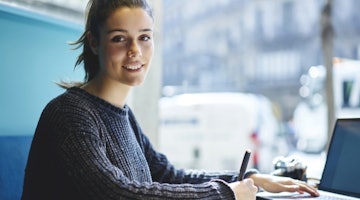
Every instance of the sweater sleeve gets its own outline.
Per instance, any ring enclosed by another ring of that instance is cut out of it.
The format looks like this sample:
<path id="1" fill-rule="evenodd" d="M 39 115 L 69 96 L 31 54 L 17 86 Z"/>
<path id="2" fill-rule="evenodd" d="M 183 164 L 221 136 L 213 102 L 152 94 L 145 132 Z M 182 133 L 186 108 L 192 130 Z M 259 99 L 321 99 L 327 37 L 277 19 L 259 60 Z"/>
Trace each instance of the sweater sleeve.
<path id="1" fill-rule="evenodd" d="M 65 141 L 62 149 L 65 161 L 68 165 L 67 169 L 69 170 L 71 176 L 79 190 L 88 195 L 87 199 L 152 199 L 156 200 L 167 199 L 217 199 L 234 199 L 234 194 L 227 184 L 221 180 L 214 180 L 207 182 L 196 184 L 172 184 L 156 182 L 139 182 L 128 179 L 118 168 L 114 167 L 106 157 L 104 147 L 98 139 L 92 135 L 84 134 L 76 134 Z"/>
<path id="2" fill-rule="evenodd" d="M 107 160 L 101 144 L 97 138 L 86 135 L 78 135 L 73 138 L 68 138 L 64 144 L 63 149 L 63 153 L 66 158 L 71 158 L 66 161 L 70 175 L 75 183 L 79 190 L 86 194 L 88 199 L 152 199 L 156 200 L 169 199 L 212 199 L 216 200 L 223 199 L 234 199 L 234 195 L 232 191 L 225 181 L 219 179 L 215 179 L 211 181 L 197 184 L 181 184 L 153 182 L 139 182 L 128 179 L 119 169 L 115 167 Z M 73 141 L 78 141 L 81 139 L 81 144 Z"/>
<path id="3" fill-rule="evenodd" d="M 108 158 L 106 152 L 106 146 L 100 138 L 101 133 L 93 132 L 99 128 L 89 120 L 83 120 L 77 121 L 74 119 L 68 122 L 67 126 L 72 128 L 66 131 L 70 132 L 68 136 L 62 143 L 60 148 L 65 170 L 68 171 L 68 175 L 74 184 L 82 194 L 86 195 L 86 199 L 147 199 L 151 200 L 174 199 L 205 199 L 209 200 L 230 199 L 235 199 L 234 195 L 230 187 L 223 180 L 217 179 L 205 182 L 211 178 L 204 179 L 204 176 L 196 176 L 198 180 L 191 184 L 186 181 L 190 176 L 185 174 L 180 171 L 173 170 L 172 166 L 166 161 L 159 164 L 159 160 L 166 158 L 164 157 L 155 155 L 150 143 L 145 144 L 146 156 L 151 156 L 148 160 L 154 182 L 140 182 L 129 179 L 120 169 L 114 166 Z M 142 142 L 148 142 L 148 140 L 142 135 Z M 90 113 L 83 113 L 84 119 Z M 161 173 L 162 169 L 165 172 Z"/>

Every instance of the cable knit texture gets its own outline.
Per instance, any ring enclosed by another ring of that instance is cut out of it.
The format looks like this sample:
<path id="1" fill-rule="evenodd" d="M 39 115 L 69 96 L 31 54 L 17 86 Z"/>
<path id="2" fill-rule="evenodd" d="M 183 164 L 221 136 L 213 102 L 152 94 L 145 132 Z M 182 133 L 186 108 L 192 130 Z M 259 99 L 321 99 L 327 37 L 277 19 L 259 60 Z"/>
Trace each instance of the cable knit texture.
<path id="1" fill-rule="evenodd" d="M 170 164 L 165 156 L 154 150 L 148 139 L 143 133 L 129 107 L 119 108 L 78 88 L 74 87 L 69 89 L 63 94 L 51 101 L 44 110 L 37 126 L 30 151 L 26 168 L 22 200 L 52 200 L 63 199 L 89 200 L 93 199 L 104 200 L 114 199 L 119 200 L 139 199 L 143 200 L 178 199 L 212 199 L 216 200 L 223 199 L 235 199 L 234 194 L 225 182 L 235 181 L 237 177 L 237 172 L 223 172 L 219 173 L 198 171 L 187 171 L 176 169 Z"/>

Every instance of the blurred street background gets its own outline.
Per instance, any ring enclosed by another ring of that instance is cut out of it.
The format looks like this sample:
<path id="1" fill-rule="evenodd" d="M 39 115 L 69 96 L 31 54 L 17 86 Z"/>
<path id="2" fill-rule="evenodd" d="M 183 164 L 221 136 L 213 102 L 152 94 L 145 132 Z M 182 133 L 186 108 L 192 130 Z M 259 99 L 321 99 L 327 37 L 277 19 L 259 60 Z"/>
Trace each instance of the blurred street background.
<path id="1" fill-rule="evenodd" d="M 245 149 L 252 149 L 251 166 L 267 173 L 273 171 L 273 160 L 279 156 L 296 156 L 305 163 L 310 177 L 320 178 L 334 119 L 345 117 L 360 117 L 360 15 L 358 11 L 360 1 L 356 0 L 189 0 L 151 0 L 156 16 L 156 26 L 155 37 L 156 49 L 151 71 L 145 84 L 134 91 L 129 101 L 145 132 L 158 150 L 166 154 L 177 167 L 213 170 L 238 170 Z M 52 81 L 64 78 L 83 80 L 82 70 L 73 70 L 77 52 L 71 52 L 67 42 L 76 40 L 82 33 L 87 0 L 0 0 L 0 26 L 2 30 L 0 53 L 0 91 L 4 98 L 0 98 L 0 136 L 27 136 L 31 138 L 41 111 L 47 102 L 61 92 Z M 27 85 L 27 90 L 20 94 L 13 92 L 23 90 L 23 85 Z M 19 80 L 11 87 L 5 87 L 15 79 Z M 29 105 L 24 103 L 20 99 L 28 99 Z"/>

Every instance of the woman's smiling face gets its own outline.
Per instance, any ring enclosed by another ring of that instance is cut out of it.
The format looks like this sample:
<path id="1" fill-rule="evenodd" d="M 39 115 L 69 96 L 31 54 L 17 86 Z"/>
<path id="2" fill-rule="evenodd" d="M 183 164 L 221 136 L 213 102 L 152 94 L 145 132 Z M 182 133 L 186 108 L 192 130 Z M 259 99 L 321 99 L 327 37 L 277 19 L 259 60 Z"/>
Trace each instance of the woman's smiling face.
<path id="1" fill-rule="evenodd" d="M 147 74 L 151 61 L 154 49 L 153 34 L 153 19 L 148 15 L 146 11 L 141 8 L 135 8 L 121 7 L 114 11 L 105 22 L 104 26 L 101 27 L 99 41 L 91 42 L 93 51 L 99 56 L 100 71 L 97 78 L 105 79 L 108 81 L 115 81 L 125 85 L 132 86 L 140 85 L 144 80 Z"/>

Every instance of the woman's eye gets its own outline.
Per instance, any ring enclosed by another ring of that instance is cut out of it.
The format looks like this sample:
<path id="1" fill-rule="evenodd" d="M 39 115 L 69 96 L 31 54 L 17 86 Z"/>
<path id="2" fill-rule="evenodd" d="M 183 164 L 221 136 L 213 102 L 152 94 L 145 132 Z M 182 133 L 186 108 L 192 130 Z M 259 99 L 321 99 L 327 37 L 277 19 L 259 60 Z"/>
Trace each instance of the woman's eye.
<path id="1" fill-rule="evenodd" d="M 116 36 L 112 38 L 112 41 L 115 42 L 121 42 L 125 41 L 125 38 L 121 36 Z"/>
<path id="2" fill-rule="evenodd" d="M 145 36 L 141 36 L 141 38 L 139 38 L 143 41 L 146 41 L 151 40 L 151 37 L 146 35 Z"/>

